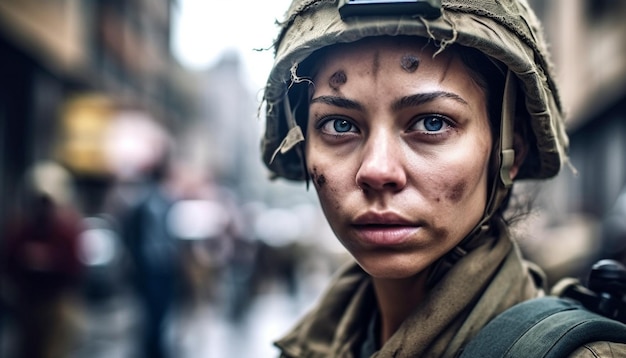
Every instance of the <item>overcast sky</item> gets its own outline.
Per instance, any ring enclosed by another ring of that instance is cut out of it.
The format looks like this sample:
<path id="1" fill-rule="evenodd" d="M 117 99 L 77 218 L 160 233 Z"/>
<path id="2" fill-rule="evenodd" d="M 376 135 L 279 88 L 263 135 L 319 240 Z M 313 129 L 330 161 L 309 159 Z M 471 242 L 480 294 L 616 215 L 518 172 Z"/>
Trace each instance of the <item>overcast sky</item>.
<path id="1" fill-rule="evenodd" d="M 252 81 L 252 87 L 257 89 L 263 87 L 265 80 L 273 62 L 272 51 L 255 51 L 255 49 L 269 48 L 278 31 L 275 20 L 282 18 L 291 0 L 179 0 L 178 15 L 174 20 L 173 39 L 172 49 L 175 55 L 183 65 L 193 69 L 201 69 L 212 66 L 226 50 L 236 50 L 241 54 L 244 66 L 245 75 L 249 76 Z"/>

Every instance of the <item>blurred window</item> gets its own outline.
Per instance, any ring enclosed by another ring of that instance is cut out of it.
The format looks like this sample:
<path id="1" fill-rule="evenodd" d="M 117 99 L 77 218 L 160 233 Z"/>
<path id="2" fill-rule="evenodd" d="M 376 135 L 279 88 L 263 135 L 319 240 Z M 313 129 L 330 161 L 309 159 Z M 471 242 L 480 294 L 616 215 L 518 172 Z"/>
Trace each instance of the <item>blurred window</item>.
<path id="1" fill-rule="evenodd" d="M 622 14 L 624 10 L 624 1 L 618 0 L 585 0 L 585 8 L 588 20 L 591 22 L 595 22 L 606 21 L 611 14 L 619 16 L 618 14 Z"/>

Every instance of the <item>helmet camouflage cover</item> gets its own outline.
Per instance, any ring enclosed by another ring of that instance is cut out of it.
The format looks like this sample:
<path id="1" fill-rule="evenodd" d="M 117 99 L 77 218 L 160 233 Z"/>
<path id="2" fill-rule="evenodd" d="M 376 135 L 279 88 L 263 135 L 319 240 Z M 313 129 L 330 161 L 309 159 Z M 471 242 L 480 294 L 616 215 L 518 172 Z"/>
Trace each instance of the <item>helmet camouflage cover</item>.
<path id="1" fill-rule="evenodd" d="M 337 0 L 294 0 L 286 14 L 281 30 L 274 45 L 275 59 L 265 90 L 266 129 L 262 143 L 263 160 L 274 175 L 293 180 L 303 180 L 307 178 L 301 151 L 295 150 L 304 139 L 301 131 L 293 119 L 288 98 L 289 87 L 301 80 L 296 73 L 299 64 L 315 51 L 330 45 L 345 42 L 353 42 L 369 36 L 417 36 L 430 39 L 441 49 L 453 44 L 474 48 L 505 65 L 510 73 L 514 74 L 522 92 L 531 130 L 527 141 L 532 147 L 516 179 L 535 179 L 548 178 L 556 175 L 565 161 L 568 141 L 564 125 L 564 113 L 552 72 L 552 68 L 539 22 L 525 0 L 482 1 L 478 0 L 443 0 L 441 5 L 442 15 L 434 19 L 408 15 L 386 16 L 361 16 L 343 20 L 339 14 Z"/>

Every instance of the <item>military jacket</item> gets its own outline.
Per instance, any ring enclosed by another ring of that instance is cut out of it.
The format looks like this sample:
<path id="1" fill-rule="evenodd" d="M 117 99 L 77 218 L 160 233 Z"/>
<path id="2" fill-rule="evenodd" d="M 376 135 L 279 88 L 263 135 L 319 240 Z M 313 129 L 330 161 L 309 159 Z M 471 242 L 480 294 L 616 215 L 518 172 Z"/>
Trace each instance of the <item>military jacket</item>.
<path id="1" fill-rule="evenodd" d="M 426 297 L 406 319 L 395 333 L 372 357 L 456 357 L 484 325 L 504 310 L 518 303 L 544 294 L 543 275 L 534 265 L 522 259 L 519 249 L 506 233 L 499 237 L 488 240 L 460 260 L 429 292 Z M 350 263 L 337 273 L 330 286 L 317 305 L 296 325 L 294 329 L 277 342 L 282 357 L 325 357 L 358 358 L 376 305 L 371 279 L 356 263 Z M 570 357 L 626 357 L 626 345 L 606 342 L 596 342 L 579 348 Z"/>

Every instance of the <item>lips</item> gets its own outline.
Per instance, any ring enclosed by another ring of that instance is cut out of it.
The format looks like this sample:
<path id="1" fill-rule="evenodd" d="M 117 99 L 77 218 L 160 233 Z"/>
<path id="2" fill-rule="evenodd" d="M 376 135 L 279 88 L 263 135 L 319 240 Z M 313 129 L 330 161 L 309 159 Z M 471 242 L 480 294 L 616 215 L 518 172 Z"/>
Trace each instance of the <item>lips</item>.
<path id="1" fill-rule="evenodd" d="M 379 245 L 388 246 L 399 245 L 408 241 L 422 226 L 394 213 L 388 212 L 384 213 L 368 212 L 367 213 L 357 216 L 352 225 L 359 240 L 367 244 L 381 246 Z"/>

